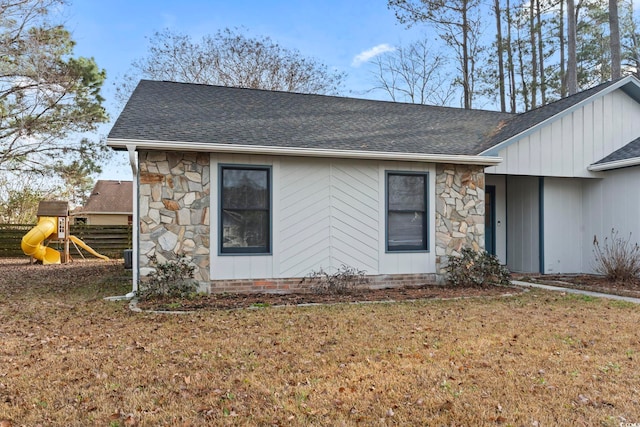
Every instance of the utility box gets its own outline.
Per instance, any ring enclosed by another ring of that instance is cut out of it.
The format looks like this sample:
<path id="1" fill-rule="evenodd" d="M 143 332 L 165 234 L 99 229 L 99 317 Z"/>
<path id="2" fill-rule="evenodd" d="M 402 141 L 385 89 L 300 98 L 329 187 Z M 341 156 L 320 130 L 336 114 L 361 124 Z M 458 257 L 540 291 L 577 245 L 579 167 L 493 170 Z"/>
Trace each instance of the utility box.
<path id="1" fill-rule="evenodd" d="M 130 249 L 126 249 L 128 250 L 124 250 L 124 268 L 127 269 L 132 269 L 132 257 L 133 251 Z"/>

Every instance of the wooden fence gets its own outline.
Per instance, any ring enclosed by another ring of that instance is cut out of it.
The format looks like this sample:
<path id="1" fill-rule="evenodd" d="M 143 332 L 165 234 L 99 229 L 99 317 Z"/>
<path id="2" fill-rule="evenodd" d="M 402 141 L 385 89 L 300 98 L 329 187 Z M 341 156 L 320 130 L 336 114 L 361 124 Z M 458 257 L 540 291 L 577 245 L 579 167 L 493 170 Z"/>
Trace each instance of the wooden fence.
<path id="1" fill-rule="evenodd" d="M 132 248 L 132 226 L 121 226 L 113 225 L 109 226 L 89 225 L 72 225 L 70 230 L 71 234 L 81 239 L 85 243 L 97 252 L 112 258 L 123 258 L 123 250 Z M 21 243 L 22 237 L 35 225 L 13 224 L 0 224 L 0 257 L 20 257 L 25 256 L 21 249 Z M 74 245 L 70 241 L 70 253 L 72 257 L 81 257 Z M 63 250 L 62 244 L 52 242 L 49 246 L 55 249 Z M 93 256 L 81 249 L 82 254 L 87 258 L 91 258 Z"/>

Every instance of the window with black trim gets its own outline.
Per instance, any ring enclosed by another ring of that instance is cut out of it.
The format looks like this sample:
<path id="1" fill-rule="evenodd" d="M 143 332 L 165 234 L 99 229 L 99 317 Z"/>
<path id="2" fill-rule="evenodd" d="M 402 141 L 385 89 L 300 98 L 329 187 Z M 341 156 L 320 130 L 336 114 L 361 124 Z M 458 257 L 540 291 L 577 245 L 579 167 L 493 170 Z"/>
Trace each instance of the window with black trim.
<path id="1" fill-rule="evenodd" d="M 428 173 L 388 172 L 386 189 L 387 193 L 387 251 L 428 251 L 427 193 L 428 189 Z"/>
<path id="2" fill-rule="evenodd" d="M 220 213 L 219 218 L 220 253 L 239 254 L 270 253 L 271 249 L 271 184 L 269 167 L 239 166 L 220 166 Z"/>

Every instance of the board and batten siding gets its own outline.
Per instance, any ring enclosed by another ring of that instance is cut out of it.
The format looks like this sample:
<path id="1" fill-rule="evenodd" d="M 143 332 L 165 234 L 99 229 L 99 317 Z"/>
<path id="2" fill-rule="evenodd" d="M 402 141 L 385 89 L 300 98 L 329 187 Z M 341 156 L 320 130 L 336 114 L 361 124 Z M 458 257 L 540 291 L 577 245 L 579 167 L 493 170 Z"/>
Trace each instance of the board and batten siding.
<path id="1" fill-rule="evenodd" d="M 640 243 L 640 193 L 637 188 L 640 181 L 640 166 L 604 172 L 602 179 L 563 178 L 543 177 L 541 187 L 539 177 L 506 177 L 508 201 L 507 216 L 509 240 L 507 246 L 509 269 L 520 272 L 541 272 L 546 274 L 594 273 L 594 238 L 598 239 L 601 246 L 611 242 L 613 229 L 619 238 L 629 239 L 631 244 Z M 540 271 L 538 249 L 540 244 L 544 246 L 543 271 Z M 542 200 L 543 218 L 539 222 L 540 200 Z"/>
<path id="2" fill-rule="evenodd" d="M 486 185 L 490 185 L 495 187 L 495 197 L 494 204 L 495 226 L 494 230 L 495 236 L 495 254 L 502 264 L 507 264 L 507 214 L 506 210 L 507 206 L 506 199 L 506 176 L 502 175 L 486 175 L 485 178 Z"/>
<path id="3" fill-rule="evenodd" d="M 321 268 L 332 273 L 343 264 L 364 271 L 367 275 L 435 273 L 434 251 L 417 253 L 385 253 L 385 171 L 429 171 L 429 246 L 433 248 L 435 168 L 431 165 L 409 162 L 389 162 L 312 158 L 296 158 L 272 156 L 255 156 L 224 154 L 211 154 L 211 238 L 211 280 L 244 279 L 291 278 L 303 277 Z M 219 210 L 217 194 L 219 190 L 218 169 L 219 164 L 255 165 L 270 166 L 272 171 L 272 253 L 256 255 L 219 255 L 218 250 L 218 220 Z"/>
<path id="4" fill-rule="evenodd" d="M 503 162 L 496 166 L 485 169 L 486 174 L 498 174 L 563 177 L 598 177 L 598 173 L 588 171 L 587 167 L 635 139 L 640 133 L 640 105 L 620 89 L 594 99 L 581 107 L 564 114 L 500 149 L 497 155 L 503 158 Z"/>
<path id="5" fill-rule="evenodd" d="M 543 183 L 543 202 L 544 210 L 543 219 L 544 269 L 543 273 L 548 274 L 571 273 L 579 273 L 583 271 L 583 247 L 585 243 L 583 234 L 585 229 L 583 218 L 583 182 L 592 180 L 565 178 L 553 178 L 545 177 Z"/>
<path id="6" fill-rule="evenodd" d="M 620 238 L 629 239 L 631 244 L 640 243 L 640 166 L 637 166 L 604 172 L 605 178 L 600 180 L 583 180 L 583 190 L 582 211 L 584 228 L 582 249 L 583 271 L 588 273 L 593 272 L 594 262 L 593 241 L 595 235 L 602 246 L 607 238 L 611 241 L 611 230 L 617 231 Z"/>
<path id="7" fill-rule="evenodd" d="M 531 177 L 508 176 L 506 193 L 507 199 L 507 267 L 513 272 L 540 272 L 539 257 L 540 232 L 539 209 L 540 205 L 539 188 L 539 178 Z"/>

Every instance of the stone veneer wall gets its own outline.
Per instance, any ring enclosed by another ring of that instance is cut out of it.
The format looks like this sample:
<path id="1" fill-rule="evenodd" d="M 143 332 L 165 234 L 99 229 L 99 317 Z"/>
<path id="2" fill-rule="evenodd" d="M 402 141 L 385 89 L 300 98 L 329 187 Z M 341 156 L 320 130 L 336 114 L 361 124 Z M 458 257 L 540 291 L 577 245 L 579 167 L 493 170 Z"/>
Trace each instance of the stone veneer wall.
<path id="1" fill-rule="evenodd" d="M 435 218 L 436 240 L 436 271 L 441 278 L 445 272 L 447 261 L 450 256 L 458 256 L 462 247 L 469 247 L 477 251 L 485 249 L 485 186 L 484 167 L 471 165 L 437 164 L 436 169 L 436 214 Z"/>
<path id="2" fill-rule="evenodd" d="M 139 263 L 141 276 L 145 276 L 153 271 L 149 264 L 149 256 L 155 255 L 160 263 L 175 259 L 180 255 L 188 256 L 196 266 L 194 278 L 200 283 L 200 290 L 209 290 L 210 240 L 210 154 L 188 152 L 184 153 L 155 151 L 141 151 L 139 155 L 139 210 L 140 214 Z"/>

